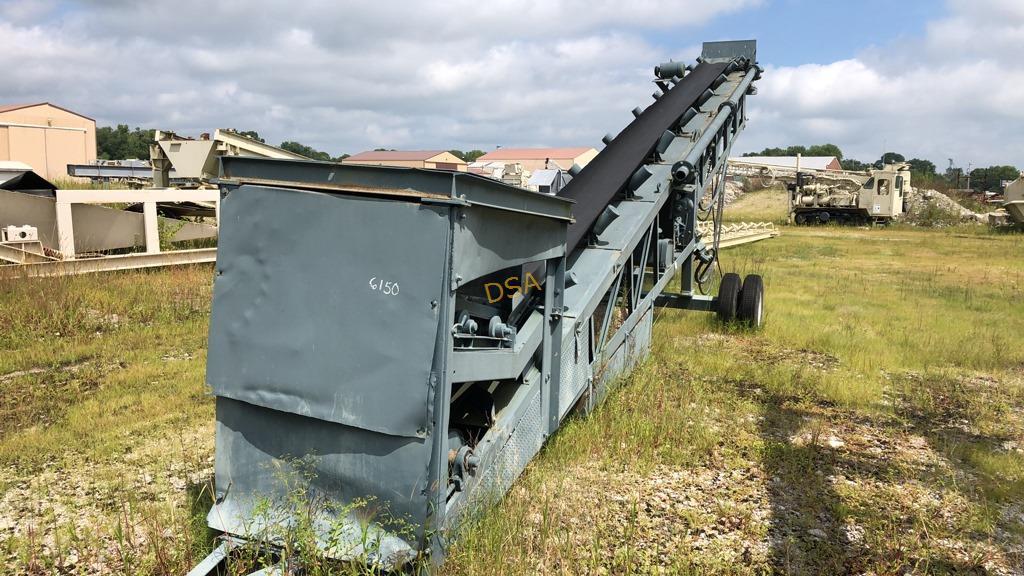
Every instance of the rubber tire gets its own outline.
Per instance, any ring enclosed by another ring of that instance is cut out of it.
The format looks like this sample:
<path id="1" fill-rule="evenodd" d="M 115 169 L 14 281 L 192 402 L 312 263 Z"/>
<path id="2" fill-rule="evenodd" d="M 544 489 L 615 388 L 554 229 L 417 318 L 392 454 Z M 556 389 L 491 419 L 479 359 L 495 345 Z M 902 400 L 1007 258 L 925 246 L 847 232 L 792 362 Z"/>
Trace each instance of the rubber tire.
<path id="1" fill-rule="evenodd" d="M 827 224 L 831 219 L 831 215 L 826 211 L 818 214 L 818 220 L 823 224 Z"/>
<path id="2" fill-rule="evenodd" d="M 763 324 L 764 288 L 763 278 L 760 275 L 752 274 L 745 277 L 739 296 L 739 300 L 737 314 L 738 319 L 749 326 L 755 328 L 760 328 Z"/>
<path id="3" fill-rule="evenodd" d="M 797 213 L 794 218 L 794 220 L 795 224 L 799 225 L 803 225 L 807 223 L 807 218 L 805 214 L 803 213 Z"/>
<path id="4" fill-rule="evenodd" d="M 738 307 L 741 288 L 741 281 L 739 275 L 735 273 L 725 273 L 720 283 L 716 306 L 716 310 L 718 317 L 722 322 L 727 323 L 735 319 Z"/>

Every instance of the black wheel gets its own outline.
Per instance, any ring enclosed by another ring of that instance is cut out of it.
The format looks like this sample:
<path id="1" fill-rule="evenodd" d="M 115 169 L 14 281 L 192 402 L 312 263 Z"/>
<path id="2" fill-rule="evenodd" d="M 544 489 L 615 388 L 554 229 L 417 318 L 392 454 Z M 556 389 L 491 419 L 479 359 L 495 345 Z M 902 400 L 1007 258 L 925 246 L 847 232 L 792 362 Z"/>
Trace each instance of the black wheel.
<path id="1" fill-rule="evenodd" d="M 795 223 L 798 225 L 802 225 L 806 223 L 807 222 L 807 218 L 805 214 L 803 213 L 797 213 L 794 218 Z"/>
<path id="2" fill-rule="evenodd" d="M 763 323 L 764 286 L 762 277 L 758 275 L 753 274 L 745 277 L 740 292 L 737 312 L 737 316 L 739 320 L 755 328 L 761 327 Z"/>
<path id="3" fill-rule="evenodd" d="M 818 214 L 818 218 L 819 220 L 822 224 L 826 224 L 830 221 L 831 217 L 831 215 L 826 211 L 827 212 L 822 212 Z"/>
<path id="4" fill-rule="evenodd" d="M 717 314 L 720 320 L 727 323 L 732 321 L 736 316 L 738 306 L 741 283 L 739 275 L 734 273 L 725 273 L 720 284 L 717 300 L 716 309 Z"/>

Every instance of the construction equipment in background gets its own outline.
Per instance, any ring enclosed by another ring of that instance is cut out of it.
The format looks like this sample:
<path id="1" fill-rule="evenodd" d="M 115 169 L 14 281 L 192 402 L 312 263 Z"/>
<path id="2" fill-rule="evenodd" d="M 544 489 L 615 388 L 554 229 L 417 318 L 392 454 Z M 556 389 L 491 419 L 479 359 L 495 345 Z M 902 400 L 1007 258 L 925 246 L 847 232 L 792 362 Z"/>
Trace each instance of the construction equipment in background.
<path id="1" fill-rule="evenodd" d="M 792 167 L 771 166 L 738 158 L 730 161 L 730 172 L 743 176 L 765 187 L 771 186 L 777 181 L 785 182 L 789 197 L 790 221 L 796 224 L 825 224 L 831 222 L 846 224 L 887 223 L 903 215 L 907 208 L 907 195 L 911 190 L 911 173 L 909 164 L 901 163 L 885 164 L 883 168 L 859 172 L 831 170 L 809 170 L 801 166 L 799 156 L 796 165 Z"/>
<path id="2" fill-rule="evenodd" d="M 218 159 L 223 156 L 239 156 L 264 158 L 303 160 L 307 157 L 264 143 L 229 130 L 217 129 L 212 138 L 206 132 L 197 139 L 182 137 L 167 131 L 156 131 L 154 144 L 150 146 L 150 160 L 153 172 L 153 188 L 169 187 L 173 168 L 175 178 L 205 182 L 216 177 L 218 173 Z"/>
<path id="3" fill-rule="evenodd" d="M 517 188 L 472 173 L 223 156 L 219 179 L 223 215 L 210 327 L 207 381 L 216 397 L 215 498 L 207 523 L 226 537 L 190 575 L 211 574 L 233 549 L 250 543 L 278 561 L 281 541 L 296 518 L 296 489 L 324 554 L 390 567 L 427 557 L 438 563 L 461 521 L 503 495 L 541 447 L 573 411 L 592 409 L 614 380 L 649 352 L 655 306 L 716 312 L 720 318 L 762 324 L 764 287 L 760 276 L 723 275 L 717 296 L 707 295 L 717 277 L 726 164 L 731 146 L 746 123 L 746 100 L 760 74 L 754 41 L 707 43 L 695 68 L 674 61 L 657 67 L 655 101 L 616 137 L 555 196 Z"/>
<path id="4" fill-rule="evenodd" d="M 6 233 L 0 241 L 0 276 L 51 276 L 214 261 L 216 249 L 165 250 L 161 245 L 216 238 L 217 226 L 202 219 L 185 219 L 160 215 L 159 204 L 206 204 L 217 207 L 218 190 L 65 190 L 53 188 L 40 194 L 0 189 L 0 227 Z M 119 204 L 139 208 L 138 212 L 110 206 Z M 132 251 L 137 247 L 145 248 L 142 253 Z"/>
<path id="5" fill-rule="evenodd" d="M 1021 177 L 1007 185 L 1004 190 L 1004 197 L 1001 208 L 1005 209 L 1011 219 L 1018 225 L 1024 225 L 1024 174 Z"/>
<path id="6" fill-rule="evenodd" d="M 151 186 L 153 178 L 152 166 L 148 160 L 134 159 L 126 160 L 98 160 L 94 162 L 85 164 L 68 164 L 67 169 L 69 176 L 77 178 L 86 178 L 95 184 L 117 184 L 137 189 Z M 176 186 L 187 186 L 192 183 L 187 180 L 178 178 L 172 168 L 170 175 L 170 183 Z"/>
<path id="7" fill-rule="evenodd" d="M 21 277 L 60 275 L 197 262 L 212 262 L 215 258 L 215 249 L 201 249 L 175 252 L 163 251 L 160 247 L 184 242 L 216 238 L 217 232 L 215 221 L 219 197 L 217 189 L 183 190 L 168 189 L 150 190 L 62 190 L 36 174 L 26 165 L 3 163 L 0 167 L 0 228 L 4 232 L 0 239 L 0 275 Z M 144 248 L 144 253 L 133 252 L 138 247 Z"/>
<path id="8" fill-rule="evenodd" d="M 830 222 L 859 224 L 874 223 L 886 224 L 906 212 L 906 196 L 910 191 L 911 172 L 908 164 L 886 164 L 882 170 L 872 170 L 861 187 L 851 191 L 838 184 L 815 182 L 816 175 L 798 172 L 794 182 L 787 185 L 790 202 L 790 218 L 794 224 L 826 224 Z"/>
<path id="9" fill-rule="evenodd" d="M 521 164 L 516 163 L 514 164 L 505 164 L 502 171 L 500 179 L 505 184 L 522 188 L 526 188 L 531 175 L 529 172 L 524 170 Z"/>
<path id="10" fill-rule="evenodd" d="M 3 275 L 30 276 L 63 275 L 215 261 L 216 248 L 161 251 L 160 245 L 217 238 L 218 190 L 208 182 L 217 175 L 219 158 L 223 156 L 238 156 L 284 159 L 306 159 L 302 156 L 229 131 L 217 129 L 211 139 L 207 133 L 197 139 L 183 138 L 171 132 L 156 131 L 156 141 L 151 147 L 151 162 L 129 161 L 68 166 L 69 174 L 104 182 L 114 181 L 137 186 L 147 182 L 151 187 L 132 190 L 62 190 L 33 174 L 28 166 L 0 166 L 0 188 L 0 228 L 34 228 L 37 239 L 32 243 L 0 241 L 0 263 L 21 265 L 17 267 L 2 266 Z M 140 247 L 144 253 L 126 252 Z M 169 188 L 172 183 L 182 188 Z"/>
<path id="11" fill-rule="evenodd" d="M 49 262 L 56 259 L 48 253 L 39 240 L 38 231 L 35 227 L 27 225 L 19 226 L 10 225 L 0 229 L 0 265 L 7 264 L 31 264 Z"/>
<path id="12" fill-rule="evenodd" d="M 186 188 L 205 186 L 217 173 L 217 158 L 223 155 L 240 155 L 254 157 L 290 159 L 304 159 L 305 157 L 242 135 L 231 130 L 217 129 L 211 138 L 209 133 L 202 133 L 198 139 L 180 136 L 171 131 L 155 131 L 155 143 L 150 145 L 151 160 L 100 160 L 87 164 L 68 164 L 67 169 L 70 176 L 81 178 L 88 178 L 94 182 L 125 184 L 135 188 L 147 187 L 164 188 L 172 186 Z"/>

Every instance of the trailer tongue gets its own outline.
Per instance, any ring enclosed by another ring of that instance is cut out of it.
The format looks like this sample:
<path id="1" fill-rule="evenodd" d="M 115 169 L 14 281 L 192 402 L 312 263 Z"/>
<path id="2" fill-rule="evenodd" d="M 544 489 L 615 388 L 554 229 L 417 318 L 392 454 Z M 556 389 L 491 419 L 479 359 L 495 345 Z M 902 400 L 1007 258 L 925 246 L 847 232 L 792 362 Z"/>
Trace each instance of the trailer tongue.
<path id="1" fill-rule="evenodd" d="M 396 566 L 428 554 L 437 562 L 462 518 L 500 497 L 573 409 L 589 410 L 616 378 L 648 353 L 655 305 L 719 312 L 720 317 L 760 324 L 764 293 L 760 278 L 724 275 L 718 298 L 700 294 L 715 268 L 726 158 L 746 119 L 746 99 L 759 75 L 753 41 L 705 44 L 702 58 L 692 71 L 676 62 L 658 66 L 656 99 L 555 197 L 517 188 L 468 173 L 234 157 L 221 158 L 221 231 L 210 331 L 207 379 L 216 397 L 215 501 L 207 523 L 225 534 L 224 543 L 192 573 L 208 574 L 242 542 L 258 542 L 273 553 L 304 513 L 317 533 L 317 543 L 326 555 Z M 301 506 L 296 506 L 296 479 L 301 480 Z M 668 290 L 675 276 L 681 277 L 677 291 Z"/>

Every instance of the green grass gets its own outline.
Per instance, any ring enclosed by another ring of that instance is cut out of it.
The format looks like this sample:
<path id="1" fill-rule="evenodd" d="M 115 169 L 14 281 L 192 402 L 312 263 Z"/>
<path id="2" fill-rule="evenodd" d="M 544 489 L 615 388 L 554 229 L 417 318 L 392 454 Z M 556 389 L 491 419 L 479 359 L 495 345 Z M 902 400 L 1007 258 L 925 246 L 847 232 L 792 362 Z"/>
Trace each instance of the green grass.
<path id="1" fill-rule="evenodd" d="M 883 573 L 976 573 L 997 567 L 1014 574 L 1024 569 L 1023 454 L 1013 447 L 1024 445 L 1024 237 L 984 233 L 954 234 L 914 230 L 835 228 L 784 228 L 781 238 L 729 251 L 727 269 L 764 274 L 768 291 L 767 324 L 759 333 L 723 329 L 707 316 L 664 311 L 657 320 L 653 353 L 589 418 L 574 421 L 553 440 L 501 504 L 470 527 L 453 550 L 446 574 L 612 573 Z"/>
<path id="2" fill-rule="evenodd" d="M 50 180 L 59 189 L 84 190 L 126 189 L 129 189 L 128 185 L 122 182 L 95 182 L 85 178 L 63 177 L 57 177 Z"/>
<path id="3" fill-rule="evenodd" d="M 738 198 L 727 207 L 724 216 L 725 222 L 760 221 L 768 221 L 780 224 L 788 224 L 789 204 L 788 194 L 783 184 L 777 184 L 770 188 L 760 189 L 752 182 L 744 186 L 749 191 Z M 903 223 L 893 223 L 893 226 L 902 228 L 925 227 L 955 227 L 961 224 L 962 218 L 959 212 L 952 212 L 943 207 L 933 203 L 929 203 L 911 216 L 904 215 Z M 979 203 L 966 196 L 957 196 L 953 198 L 970 210 L 980 213 L 988 212 L 997 209 L 998 205 L 988 205 Z M 979 228 L 976 226 L 969 226 L 966 228 Z"/>
<path id="4" fill-rule="evenodd" d="M 767 221 L 782 224 L 788 222 L 789 208 L 787 193 L 784 187 L 776 186 L 772 188 L 749 192 L 739 197 L 726 208 L 723 219 L 728 222 L 755 221 Z"/>
<path id="5" fill-rule="evenodd" d="M 36 280 L 10 279 L 0 282 L 0 431 L 0 485 L 6 498 L 0 503 L 0 520 L 13 525 L 11 532 L 0 531 L 0 560 L 31 573 L 71 572 L 93 564 L 107 571 L 174 573 L 205 555 L 208 542 L 201 520 L 210 499 L 205 487 L 209 482 L 213 407 L 204 385 L 206 330 L 212 282 L 212 267 L 204 266 Z"/>
<path id="6" fill-rule="evenodd" d="M 709 315 L 663 311 L 657 316 L 652 354 L 588 416 L 567 422 L 502 501 L 467 525 L 451 552 L 442 574 L 819 573 L 1018 573 L 1024 570 L 1024 246 L 1024 236 L 968 227 L 943 230 L 784 227 L 780 238 L 726 251 L 724 268 L 765 275 L 767 324 L 760 332 L 721 327 Z M 209 266 L 0 283 L 0 545 L 0 563 L 28 573 L 182 574 L 203 556 L 212 542 L 202 520 L 210 503 L 213 404 L 202 381 L 212 270 Z M 741 207 L 726 214 L 736 220 L 771 220 L 771 214 Z"/>

